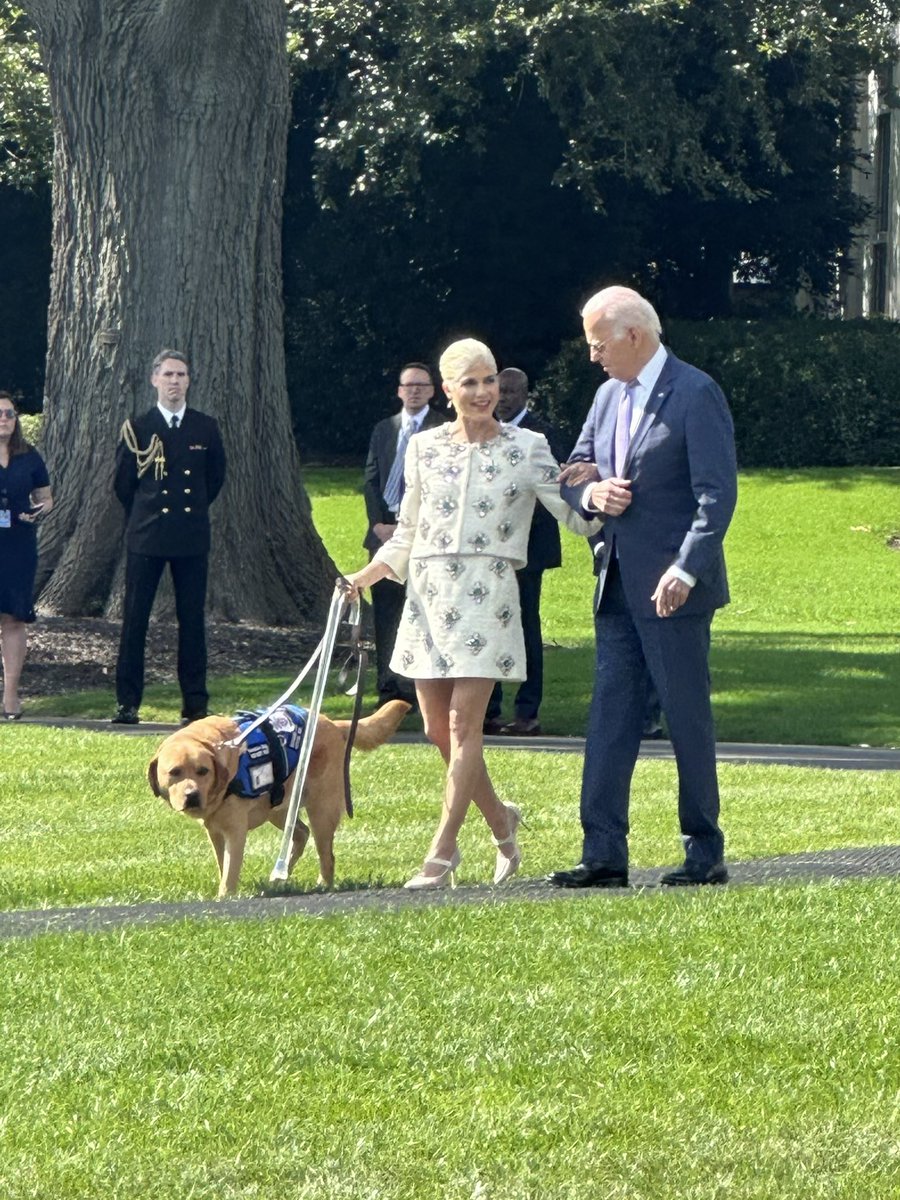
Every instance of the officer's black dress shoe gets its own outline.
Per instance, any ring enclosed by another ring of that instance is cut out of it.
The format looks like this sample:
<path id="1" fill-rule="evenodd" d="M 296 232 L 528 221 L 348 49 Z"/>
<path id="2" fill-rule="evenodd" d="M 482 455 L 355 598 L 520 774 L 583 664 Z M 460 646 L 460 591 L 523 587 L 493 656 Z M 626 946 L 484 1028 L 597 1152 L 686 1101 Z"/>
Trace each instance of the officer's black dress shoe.
<path id="1" fill-rule="evenodd" d="M 692 867 L 686 864 L 664 875 L 660 881 L 660 886 L 696 886 L 710 884 L 726 884 L 729 878 L 727 868 L 722 862 L 707 868 Z"/>
<path id="2" fill-rule="evenodd" d="M 139 723 L 138 709 L 134 707 L 120 704 L 116 708 L 114 715 L 111 719 L 111 723 L 126 725 L 135 725 Z"/>
<path id="3" fill-rule="evenodd" d="M 572 869 L 553 872 L 547 876 L 547 881 L 555 886 L 563 888 L 628 888 L 628 876 L 627 871 L 601 866 L 592 866 L 581 863 Z"/>
<path id="4" fill-rule="evenodd" d="M 208 716 L 208 712 L 204 710 L 191 714 L 187 714 L 183 715 L 180 721 L 180 726 L 185 727 L 189 725 L 194 721 L 206 718 Z"/>

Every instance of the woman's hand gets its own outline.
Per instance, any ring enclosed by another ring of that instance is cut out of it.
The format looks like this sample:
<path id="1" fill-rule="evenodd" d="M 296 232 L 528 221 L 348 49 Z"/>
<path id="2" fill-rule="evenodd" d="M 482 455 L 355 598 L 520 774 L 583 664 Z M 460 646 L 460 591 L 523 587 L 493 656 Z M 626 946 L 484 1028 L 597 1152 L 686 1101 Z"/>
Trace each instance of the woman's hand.
<path id="1" fill-rule="evenodd" d="M 389 568 L 381 562 L 373 561 L 359 571 L 338 578 L 335 585 L 341 588 L 348 601 L 353 602 L 359 599 L 363 591 L 389 574 Z"/>

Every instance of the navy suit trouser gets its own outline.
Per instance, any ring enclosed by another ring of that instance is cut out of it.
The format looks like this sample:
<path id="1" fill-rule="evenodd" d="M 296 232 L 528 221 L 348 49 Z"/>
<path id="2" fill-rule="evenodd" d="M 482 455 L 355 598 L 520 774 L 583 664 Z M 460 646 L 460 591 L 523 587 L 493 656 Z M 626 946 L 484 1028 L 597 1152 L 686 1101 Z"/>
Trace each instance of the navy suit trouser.
<path id="1" fill-rule="evenodd" d="M 678 771 L 678 814 L 687 863 L 705 869 L 723 860 L 724 840 L 718 824 L 719 800 L 708 668 L 711 614 L 663 618 L 634 618 L 629 609 L 615 563 L 608 575 L 601 603 L 595 618 L 596 664 L 593 694 L 588 720 L 581 800 L 581 818 L 584 834 L 582 863 L 627 870 L 630 785 L 639 750 L 649 681 L 655 686 L 667 723 Z"/>
<path id="2" fill-rule="evenodd" d="M 169 557 L 140 554 L 129 551 L 127 555 L 123 618 L 116 672 L 116 694 L 118 704 L 139 709 L 144 689 L 145 647 L 151 611 L 162 574 L 168 562 L 172 578 L 178 628 L 177 673 L 182 696 L 182 716 L 193 716 L 207 712 L 209 698 L 206 683 L 207 659 L 205 621 L 205 606 L 208 570 L 207 554 Z"/>

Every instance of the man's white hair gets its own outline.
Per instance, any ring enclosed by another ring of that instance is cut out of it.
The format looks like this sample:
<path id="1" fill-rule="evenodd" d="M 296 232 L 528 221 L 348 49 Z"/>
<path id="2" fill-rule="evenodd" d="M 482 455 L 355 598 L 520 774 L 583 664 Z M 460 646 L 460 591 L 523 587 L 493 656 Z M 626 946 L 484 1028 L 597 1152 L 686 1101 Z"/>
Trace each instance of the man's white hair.
<path id="1" fill-rule="evenodd" d="M 612 286 L 595 293 L 585 304 L 581 313 L 583 322 L 593 323 L 602 319 L 612 321 L 617 331 L 621 333 L 625 328 L 632 327 L 643 329 L 659 337 L 661 333 L 661 323 L 653 305 L 633 289 L 620 286 Z"/>
<path id="2" fill-rule="evenodd" d="M 492 372 L 496 373 L 496 360 L 487 345 L 473 338 L 465 338 L 452 343 L 440 356 L 439 367 L 442 379 L 447 382 L 454 382 L 458 380 L 476 364 L 483 363 L 489 366 Z"/>

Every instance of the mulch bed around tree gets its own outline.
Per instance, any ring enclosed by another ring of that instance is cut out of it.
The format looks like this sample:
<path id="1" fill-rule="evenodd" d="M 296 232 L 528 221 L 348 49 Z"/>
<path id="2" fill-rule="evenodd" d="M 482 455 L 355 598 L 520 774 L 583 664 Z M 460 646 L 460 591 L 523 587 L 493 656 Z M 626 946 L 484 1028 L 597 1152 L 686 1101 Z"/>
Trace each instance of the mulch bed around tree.
<path id="1" fill-rule="evenodd" d="M 98 618 L 40 617 L 28 630 L 29 647 L 23 675 L 23 693 L 32 696 L 44 696 L 96 689 L 110 689 L 113 685 L 120 630 L 120 623 Z M 207 626 L 209 677 L 244 673 L 273 672 L 290 675 L 302 667 L 323 632 L 210 621 Z M 152 621 L 148 633 L 146 663 L 147 682 L 169 682 L 175 680 L 177 629 L 173 621 Z"/>

